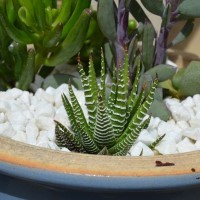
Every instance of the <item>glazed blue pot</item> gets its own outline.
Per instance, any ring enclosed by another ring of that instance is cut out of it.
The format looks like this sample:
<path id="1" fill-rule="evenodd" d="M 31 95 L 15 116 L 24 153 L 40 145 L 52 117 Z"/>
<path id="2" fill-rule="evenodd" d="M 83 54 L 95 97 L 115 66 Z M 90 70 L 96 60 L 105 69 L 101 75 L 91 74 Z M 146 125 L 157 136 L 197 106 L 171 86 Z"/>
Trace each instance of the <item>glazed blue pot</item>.
<path id="1" fill-rule="evenodd" d="M 120 157 L 98 156 L 83 154 L 59 152 L 31 146 L 10 140 L 6 138 L 0 137 L 0 200 L 24 199 L 37 200 L 56 200 L 63 199 L 76 200 L 85 199 L 90 200 L 113 199 L 118 200 L 122 199 L 151 200 L 200 200 L 200 151 L 190 153 L 165 156 L 141 157 L 134 158 L 132 157 Z"/>

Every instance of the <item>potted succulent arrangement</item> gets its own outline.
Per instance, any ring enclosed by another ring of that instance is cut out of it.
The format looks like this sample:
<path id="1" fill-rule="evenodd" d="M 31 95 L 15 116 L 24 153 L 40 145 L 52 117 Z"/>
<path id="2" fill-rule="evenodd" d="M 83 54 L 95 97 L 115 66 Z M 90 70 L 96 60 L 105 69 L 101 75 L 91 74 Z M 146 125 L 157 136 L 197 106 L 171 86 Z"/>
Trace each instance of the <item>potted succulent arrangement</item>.
<path id="1" fill-rule="evenodd" d="M 185 106 L 195 104 L 200 105 L 199 76 L 200 61 L 192 61 L 187 68 L 177 69 L 167 63 L 167 49 L 181 42 L 192 32 L 194 19 L 200 17 L 200 2 L 196 0 L 157 0 L 151 1 L 119 0 L 117 5 L 114 0 L 97 0 L 97 11 L 92 10 L 90 0 L 70 0 L 62 1 L 60 7 L 57 1 L 53 0 L 32 1 L 28 0 L 5 0 L 0 2 L 0 43 L 1 47 L 0 88 L 8 91 L 0 93 L 0 198 L 5 199 L 129 199 L 198 199 L 200 192 L 200 135 L 198 131 L 198 120 L 192 116 L 199 115 L 196 107 L 196 113 Z M 141 5 L 152 13 L 161 17 L 162 21 L 161 27 L 158 34 Z M 173 40 L 169 42 L 169 33 L 179 20 L 185 20 L 185 25 Z M 158 131 L 151 131 L 161 123 Z M 187 98 L 182 103 L 179 99 Z M 130 20 L 130 14 L 135 18 Z M 62 82 L 69 83 L 60 86 Z M 59 86 L 56 90 L 52 86 Z M 167 124 L 171 125 L 171 130 Z"/>

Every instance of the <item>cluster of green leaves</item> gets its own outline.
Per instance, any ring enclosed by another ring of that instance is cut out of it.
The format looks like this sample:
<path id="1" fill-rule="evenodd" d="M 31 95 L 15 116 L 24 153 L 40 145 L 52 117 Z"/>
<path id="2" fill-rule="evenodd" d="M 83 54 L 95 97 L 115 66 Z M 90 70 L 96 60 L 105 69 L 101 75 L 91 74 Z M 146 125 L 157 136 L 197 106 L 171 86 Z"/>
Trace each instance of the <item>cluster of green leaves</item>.
<path id="1" fill-rule="evenodd" d="M 162 86 L 161 82 L 172 79 L 176 71 L 172 66 L 166 65 L 167 51 L 168 48 L 178 44 L 188 37 L 191 33 L 194 25 L 193 23 L 194 19 L 200 17 L 200 13 L 198 9 L 200 6 L 200 1 L 198 0 L 142 0 L 139 2 L 135 0 L 118 0 L 118 7 L 113 0 L 98 0 L 97 19 L 98 17 L 99 26 L 102 32 L 108 41 L 105 45 L 106 57 L 106 61 L 109 67 L 112 68 L 112 63 L 115 62 L 117 66 L 119 65 L 121 60 L 123 60 L 124 56 L 123 48 L 128 47 L 132 77 L 134 77 L 136 69 L 138 56 L 141 57 L 143 72 L 140 85 L 144 82 L 150 85 L 156 74 L 158 74 L 159 80 L 159 86 Z M 154 100 L 153 105 L 158 108 L 155 114 L 155 108 L 152 112 L 152 116 L 160 116 L 163 120 L 167 120 L 170 116 L 168 111 L 163 102 L 164 94 L 162 88 L 159 87 L 156 92 L 155 102 Z M 160 17 L 161 19 L 161 27 L 159 32 L 157 33 L 150 19 L 144 11 L 143 6 L 150 12 Z M 172 41 L 169 41 L 169 34 L 178 21 L 185 20 L 185 25 Z M 130 14 L 137 22 L 138 26 L 131 32 L 129 31 L 128 24 Z"/>
<path id="2" fill-rule="evenodd" d="M 150 117 L 145 119 L 147 113 L 153 100 L 155 91 L 158 81 L 159 80 L 155 79 L 148 95 L 146 97 L 144 89 L 138 92 L 138 85 L 140 73 L 140 62 L 138 65 L 134 83 L 132 90 L 129 93 L 129 62 L 128 55 L 126 52 L 124 61 L 119 70 L 115 70 L 115 66 L 114 68 L 112 84 L 110 93 L 106 96 L 105 67 L 104 58 L 102 53 L 101 70 L 101 76 L 98 85 L 96 78 L 92 58 L 90 58 L 89 67 L 89 74 L 87 77 L 80 62 L 79 63 L 79 71 L 81 75 L 85 95 L 85 99 L 88 112 L 88 121 L 84 115 L 82 109 L 74 93 L 71 85 L 69 85 L 69 92 L 71 103 L 64 93 L 62 96 L 62 100 L 66 111 L 70 121 L 71 126 L 70 129 L 64 126 L 57 121 L 55 131 L 57 144 L 61 147 L 66 147 L 71 151 L 88 153 L 93 154 L 120 155 L 126 155 L 134 143 L 142 129 L 144 129 L 149 125 Z M 152 144 L 153 148 L 162 138 L 162 137 Z"/>
<path id="3" fill-rule="evenodd" d="M 80 51 L 86 39 L 90 23 L 90 20 L 93 13 L 90 9 L 91 0 L 65 0 L 61 1 L 61 6 L 57 6 L 57 0 L 2 0 L 0 3 L 0 23 L 1 33 L 8 36 L 4 37 L 9 39 L 5 41 L 7 42 L 1 41 L 1 46 L 4 46 L 4 50 L 11 44 L 8 55 L 11 53 L 13 58 L 10 62 L 6 59 L 7 55 L 2 54 L 0 62 L 5 63 L 8 61 L 9 66 L 13 65 L 12 70 L 13 78 L 12 82 L 18 82 L 18 87 L 22 89 L 27 89 L 34 78 L 34 75 L 40 71 L 42 67 L 47 66 L 55 67 L 68 61 L 76 54 Z M 33 50 L 28 51 L 29 47 Z M 10 83 L 8 79 L 6 83 Z"/>

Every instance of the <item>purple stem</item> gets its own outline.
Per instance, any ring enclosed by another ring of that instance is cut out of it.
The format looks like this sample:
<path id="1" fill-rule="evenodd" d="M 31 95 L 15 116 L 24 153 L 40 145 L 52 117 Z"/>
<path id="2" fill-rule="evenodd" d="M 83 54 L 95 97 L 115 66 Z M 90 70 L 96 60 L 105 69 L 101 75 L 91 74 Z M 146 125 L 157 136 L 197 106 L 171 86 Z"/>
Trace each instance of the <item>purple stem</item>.
<path id="1" fill-rule="evenodd" d="M 118 6 L 117 19 L 117 39 L 115 43 L 114 43 L 116 59 L 116 64 L 117 68 L 119 68 L 124 59 L 124 50 L 128 41 L 128 36 L 127 32 L 128 28 L 128 17 L 129 13 L 125 6 L 125 0 L 119 0 Z"/>

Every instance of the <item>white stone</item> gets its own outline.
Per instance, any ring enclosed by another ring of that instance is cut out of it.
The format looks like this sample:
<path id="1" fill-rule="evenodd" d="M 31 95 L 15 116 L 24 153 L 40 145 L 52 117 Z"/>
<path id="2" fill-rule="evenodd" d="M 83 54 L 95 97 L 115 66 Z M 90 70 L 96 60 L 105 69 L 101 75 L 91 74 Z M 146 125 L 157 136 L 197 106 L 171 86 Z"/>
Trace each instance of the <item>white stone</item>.
<path id="1" fill-rule="evenodd" d="M 60 148 L 60 150 L 66 152 L 70 152 L 69 149 L 68 149 L 64 147 L 62 148 Z"/>
<path id="2" fill-rule="evenodd" d="M 200 107 L 200 95 L 198 94 L 194 95 L 193 98 L 194 102 L 197 107 Z"/>
<path id="3" fill-rule="evenodd" d="M 195 106 L 195 103 L 192 97 L 188 96 L 190 97 L 188 97 L 181 102 L 182 105 L 187 108 L 190 108 Z"/>
<path id="4" fill-rule="evenodd" d="M 151 129 L 149 130 L 157 128 L 159 124 L 161 121 L 161 119 L 157 117 L 153 118 L 155 117 L 151 117 L 150 123 L 149 124 L 148 129 Z"/>
<path id="5" fill-rule="evenodd" d="M 160 136 L 167 133 L 175 132 L 179 133 L 181 132 L 181 128 L 180 128 L 174 124 L 173 123 L 169 123 L 162 121 L 159 125 L 157 131 L 158 131 L 158 135 Z"/>
<path id="6" fill-rule="evenodd" d="M 180 105 L 180 100 L 175 98 L 166 98 L 164 101 L 167 107 L 170 108 L 172 106 L 176 106 Z"/>
<path id="7" fill-rule="evenodd" d="M 165 135 L 164 140 L 169 141 L 171 141 L 177 143 L 181 141 L 183 136 L 182 136 L 181 132 L 171 131 L 172 132 L 167 132 Z"/>
<path id="8" fill-rule="evenodd" d="M 26 136 L 27 136 L 25 132 L 21 131 L 16 131 L 16 134 L 12 137 L 10 137 L 14 140 L 22 142 L 26 142 L 27 140 Z"/>
<path id="9" fill-rule="evenodd" d="M 189 124 L 185 121 L 179 121 L 176 123 L 178 127 L 182 129 L 182 130 L 188 128 L 189 126 Z"/>
<path id="10" fill-rule="evenodd" d="M 43 89 L 38 89 L 35 95 L 35 97 L 39 100 L 44 100 L 46 102 L 53 104 L 54 102 L 54 96 L 45 92 Z"/>
<path id="11" fill-rule="evenodd" d="M 21 101 L 20 104 L 22 102 L 29 106 L 30 106 L 31 102 L 31 98 L 32 94 L 26 91 L 24 91 L 21 96 L 16 100 Z"/>
<path id="12" fill-rule="evenodd" d="M 156 150 L 161 154 L 172 154 L 177 153 L 176 148 L 176 142 L 171 140 L 172 141 L 168 141 L 164 139 L 164 140 L 159 143 L 155 148 L 155 150 Z"/>
<path id="13" fill-rule="evenodd" d="M 177 149 L 179 153 L 183 153 L 187 152 L 194 151 L 196 150 L 196 146 L 191 142 L 191 140 L 186 137 L 187 138 L 185 138 L 175 146 L 177 146 Z"/>
<path id="14" fill-rule="evenodd" d="M 198 149 L 196 150 L 200 150 L 200 140 L 198 140 L 197 142 L 196 140 L 195 147 Z"/>
<path id="15" fill-rule="evenodd" d="M 189 121 L 191 118 L 190 113 L 187 108 L 184 107 L 180 105 L 174 105 L 170 107 L 170 110 L 174 119 L 177 121 L 183 121 L 181 120 L 185 121 Z"/>
<path id="16" fill-rule="evenodd" d="M 200 140 L 200 127 L 198 128 L 189 128 L 185 130 L 182 131 L 182 135 L 194 140 Z"/>
<path id="17" fill-rule="evenodd" d="M 17 88 L 11 88 L 13 89 L 8 89 L 6 92 L 9 97 L 10 95 L 10 98 L 15 99 L 19 98 L 22 94 L 23 92 L 23 91 Z"/>
<path id="18" fill-rule="evenodd" d="M 48 87 L 45 91 L 46 93 L 51 95 L 54 96 L 55 94 L 56 89 L 52 87 Z"/>
<path id="19" fill-rule="evenodd" d="M 52 130 L 44 131 L 40 131 L 39 134 L 40 137 L 43 137 L 50 141 L 55 141 L 55 130 L 54 129 Z"/>
<path id="20" fill-rule="evenodd" d="M 52 117 L 54 116 L 54 109 L 51 104 L 48 103 L 44 101 L 42 101 L 38 103 L 35 107 L 35 113 L 37 116 L 41 116 Z"/>
<path id="21" fill-rule="evenodd" d="M 155 141 L 157 139 L 155 138 L 146 130 L 142 130 L 138 138 L 137 137 L 137 141 L 139 141 L 147 145 L 149 145 Z"/>
<path id="22" fill-rule="evenodd" d="M 194 119 L 196 118 L 192 119 L 189 121 L 190 126 L 193 128 L 195 128 L 200 127 L 200 120 L 198 119 Z"/>
<path id="23" fill-rule="evenodd" d="M 50 140 L 49 139 L 49 138 L 47 134 L 42 134 L 43 131 L 41 131 L 40 130 L 39 135 L 37 138 L 37 145 L 40 144 L 45 143 Z M 46 131 L 45 130 L 45 132 L 46 132 Z"/>
<path id="24" fill-rule="evenodd" d="M 39 131 L 36 125 L 35 124 L 34 120 L 31 121 L 30 120 L 26 126 L 26 127 L 27 143 L 32 145 L 36 145 L 37 138 L 39 133 Z"/>
<path id="25" fill-rule="evenodd" d="M 12 126 L 15 131 L 25 131 L 26 125 L 26 124 L 28 121 L 28 120 L 23 114 L 23 112 L 17 111 L 13 112 L 8 112 L 7 115 L 8 120 Z"/>
<path id="26" fill-rule="evenodd" d="M 144 156 L 150 156 L 154 155 L 154 152 L 147 146 L 141 142 L 136 143 L 129 151 L 130 155 L 135 156 L 140 156 L 142 154 Z"/>
<path id="27" fill-rule="evenodd" d="M 1 136 L 12 137 L 15 135 L 15 132 L 9 122 L 4 122 L 6 123 L 1 123 L 0 126 L 0 134 Z"/>
<path id="28" fill-rule="evenodd" d="M 44 116 L 39 116 L 36 120 L 36 124 L 40 131 L 43 130 L 54 130 L 55 128 L 55 124 L 52 118 Z"/>
<path id="29" fill-rule="evenodd" d="M 4 123 L 6 119 L 5 115 L 2 111 L 2 113 L 0 113 L 0 123 Z"/>
<path id="30" fill-rule="evenodd" d="M 34 113 L 30 111 L 32 110 L 28 109 L 26 110 L 25 110 L 22 112 L 25 117 L 29 120 L 35 119 L 34 118 Z"/>
<path id="31" fill-rule="evenodd" d="M 4 101 L 0 101 L 0 112 L 6 113 L 10 108 L 10 105 L 7 101 L 3 100 Z"/>

